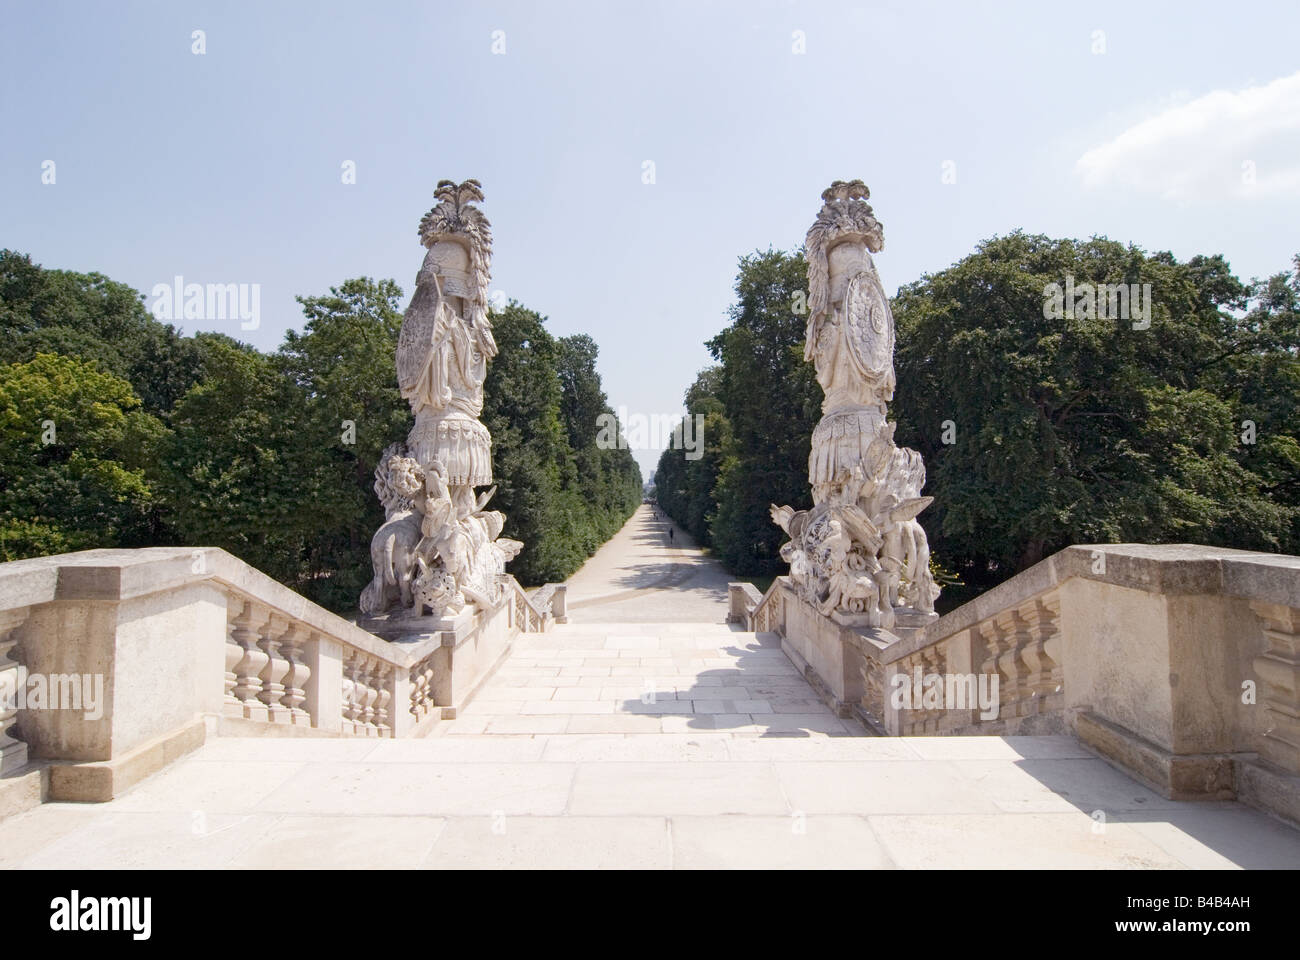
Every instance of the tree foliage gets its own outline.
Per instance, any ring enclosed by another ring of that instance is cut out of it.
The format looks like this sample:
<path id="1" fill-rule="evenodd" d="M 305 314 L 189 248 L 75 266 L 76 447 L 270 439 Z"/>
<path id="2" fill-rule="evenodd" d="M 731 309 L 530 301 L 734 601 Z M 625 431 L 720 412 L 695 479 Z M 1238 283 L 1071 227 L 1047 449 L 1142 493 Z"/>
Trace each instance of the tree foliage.
<path id="1" fill-rule="evenodd" d="M 159 420 L 144 411 L 130 384 L 86 361 L 41 352 L 28 362 L 0 366 L 0 559 L 7 560 L 103 545 L 140 546 L 150 543 L 156 520 L 154 496 L 147 473 L 164 430 Z"/>
<path id="2" fill-rule="evenodd" d="M 681 449 L 667 449 L 656 471 L 656 496 L 672 517 L 714 549 L 727 568 L 740 575 L 770 575 L 783 571 L 778 551 L 784 536 L 769 517 L 772 502 L 811 507 L 806 471 L 811 433 L 820 414 L 821 395 L 809 365 L 802 358 L 805 318 L 795 312 L 796 295 L 806 290 L 806 263 L 803 256 L 768 250 L 741 258 L 729 326 L 706 343 L 718 366 L 706 371 L 686 395 L 688 415 L 699 413 L 705 417 L 705 457 L 691 465 Z"/>
<path id="3" fill-rule="evenodd" d="M 27 361 L 42 352 L 93 360 L 100 369 L 130 383 L 146 412 L 163 417 L 196 380 L 202 360 L 202 347 L 196 340 L 182 336 L 173 326 L 156 321 L 145 309 L 141 294 L 100 274 L 45 269 L 31 262 L 30 256 L 0 249 L 0 364 Z"/>
<path id="4" fill-rule="evenodd" d="M 898 420 L 897 441 L 924 454 L 934 503 L 922 517 L 935 554 L 974 591 L 993 585 L 1069 544 L 1093 542 L 1187 542 L 1296 553 L 1300 546 L 1300 256 L 1291 271 L 1252 284 L 1239 281 L 1221 256 L 1197 256 L 1185 262 L 1104 239 L 1058 240 L 1018 233 L 984 242 L 960 263 L 902 288 L 892 304 L 897 324 L 897 391 L 890 415 Z M 809 438 L 820 413 L 821 392 L 801 354 L 805 318 L 790 308 L 806 282 L 803 257 L 770 251 L 742 259 L 730 325 L 708 344 L 719 365 L 703 372 L 687 395 L 687 410 L 724 418 L 715 431 L 725 437 L 715 471 L 685 462 L 680 450 L 666 450 L 655 474 L 658 502 L 682 525 L 713 547 L 737 575 L 783 572 L 776 551 L 783 536 L 767 515 L 768 503 L 810 504 L 806 473 Z M 1077 314 L 1054 320 L 1044 309 L 1046 288 L 1074 283 L 1150 284 L 1154 305 L 1149 324 Z"/>
<path id="5" fill-rule="evenodd" d="M 1101 238 L 1082 242 L 1016 233 L 988 241 L 953 267 L 904 287 L 893 303 L 898 327 L 898 439 L 926 457 L 935 504 L 924 519 L 937 555 L 950 558 L 973 584 L 995 582 L 1074 542 L 1191 542 L 1275 551 L 1296 551 L 1298 360 L 1296 275 L 1249 286 L 1236 279 L 1221 256 L 1195 257 L 1186 262 Z M 1153 306 L 1147 329 L 1142 321 L 1076 316 L 1045 317 L 1044 288 L 1067 277 L 1077 283 L 1150 284 Z M 1256 443 L 1242 443 L 1245 420 L 1254 424 Z M 944 421 L 955 427 L 955 443 L 943 443 Z"/>
<path id="6" fill-rule="evenodd" d="M 500 352 L 489 368 L 482 419 L 493 436 L 494 475 L 499 487 L 493 507 L 507 513 L 504 535 L 524 541 L 525 547 L 510 568 L 522 581 L 535 583 L 563 580 L 624 523 L 640 500 L 640 472 L 628 449 L 599 449 L 597 417 L 611 413 L 595 367 L 597 347 L 584 335 L 556 339 L 544 328 L 545 318 L 513 301 L 491 319 Z"/>
<path id="7" fill-rule="evenodd" d="M 392 280 L 351 279 L 322 296 L 299 297 L 306 320 L 301 332 L 289 331 L 277 353 L 267 355 L 219 334 L 186 336 L 149 316 L 138 293 L 101 275 L 45 270 L 23 255 L 3 250 L 0 260 L 0 437 L 0 547 L 6 560 L 92 547 L 183 544 L 220 546 L 329 608 L 348 613 L 371 574 L 368 542 L 384 516 L 371 484 L 381 450 L 410 431 L 411 414 L 396 385 L 394 355 L 402 318 L 402 292 Z M 493 317 L 500 353 L 489 369 L 483 418 L 494 435 L 494 473 L 500 486 L 494 506 L 510 513 L 506 533 L 528 544 L 510 570 L 526 584 L 565 578 L 624 522 L 639 501 L 640 473 L 628 450 L 597 448 L 595 417 L 609 409 L 595 367 L 596 347 L 589 337 L 552 338 L 539 315 L 514 303 Z M 43 443 L 42 424 L 54 423 L 56 441 Z"/>

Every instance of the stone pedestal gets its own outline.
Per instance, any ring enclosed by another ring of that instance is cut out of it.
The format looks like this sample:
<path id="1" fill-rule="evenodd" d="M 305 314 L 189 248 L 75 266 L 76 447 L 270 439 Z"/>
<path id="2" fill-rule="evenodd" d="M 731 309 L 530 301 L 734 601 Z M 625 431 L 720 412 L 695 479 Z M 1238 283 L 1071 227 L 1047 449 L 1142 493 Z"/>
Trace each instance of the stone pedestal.
<path id="1" fill-rule="evenodd" d="M 446 632 L 466 631 L 475 619 L 476 605 L 469 605 L 458 613 L 439 616 L 413 616 L 410 610 L 403 609 L 370 617 L 360 617 L 355 621 L 360 628 L 391 642 L 412 643 Z"/>
<path id="2" fill-rule="evenodd" d="M 519 632 L 510 621 L 510 596 L 508 592 L 496 606 L 467 605 L 460 613 L 439 617 L 390 614 L 358 619 L 358 626 L 398 646 L 416 646 L 436 639 L 438 644 L 411 669 L 411 675 L 427 674 L 428 692 L 442 719 L 453 719 L 512 650 L 514 636 Z M 406 697 L 400 693 L 394 695 L 394 701 L 405 701 Z"/>

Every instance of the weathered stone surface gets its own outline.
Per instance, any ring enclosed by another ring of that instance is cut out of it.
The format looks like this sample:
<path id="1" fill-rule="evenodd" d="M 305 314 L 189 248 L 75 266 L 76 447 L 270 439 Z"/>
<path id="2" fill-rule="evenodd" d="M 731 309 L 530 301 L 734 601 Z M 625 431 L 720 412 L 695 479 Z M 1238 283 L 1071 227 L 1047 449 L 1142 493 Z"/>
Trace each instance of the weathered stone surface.
<path id="1" fill-rule="evenodd" d="M 474 204 L 484 199 L 478 180 L 457 183 L 441 180 L 435 193 L 438 203 L 420 222 L 420 240 L 428 249 L 399 337 L 395 361 L 400 389 L 416 419 L 405 443 L 393 444 L 384 451 L 375 472 L 375 490 L 385 508 L 386 520 L 373 537 L 371 548 L 374 577 L 359 599 L 362 613 L 374 617 L 391 610 L 434 615 L 455 614 L 470 603 L 489 608 L 502 602 L 505 563 L 517 555 L 523 543 L 499 537 L 506 518 L 502 513 L 485 509 L 495 488 L 478 497 L 474 488 L 492 483 L 490 432 L 477 418 L 482 409 L 487 362 L 498 352 L 487 316 L 492 237 L 488 220 Z"/>
<path id="2" fill-rule="evenodd" d="M 870 193 L 861 181 L 836 182 L 822 194 L 824 204 L 805 241 L 809 286 L 805 359 L 813 362 L 824 394 L 823 415 L 812 436 L 809 471 L 814 507 L 806 512 L 772 505 L 772 517 L 792 539 L 781 550 L 799 595 L 826 617 L 837 613 L 840 624 L 890 628 L 894 625 L 896 608 L 910 609 L 930 618 L 939 592 L 930 573 L 928 540 L 916 517 L 932 500 L 919 494 L 925 482 L 925 468 L 917 451 L 898 448 L 893 441 L 894 425 L 885 418 L 894 390 L 894 319 L 870 253 L 883 249 L 883 230 L 866 201 Z"/>

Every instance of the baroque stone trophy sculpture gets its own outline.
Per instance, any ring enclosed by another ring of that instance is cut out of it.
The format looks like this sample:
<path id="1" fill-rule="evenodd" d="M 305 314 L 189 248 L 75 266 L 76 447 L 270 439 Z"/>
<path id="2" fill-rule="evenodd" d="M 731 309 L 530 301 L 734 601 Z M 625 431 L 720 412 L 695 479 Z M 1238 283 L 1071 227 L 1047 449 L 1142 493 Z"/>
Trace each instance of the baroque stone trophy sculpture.
<path id="1" fill-rule="evenodd" d="M 374 577 L 359 599 L 366 627 L 387 636 L 411 632 L 412 620 L 456 615 L 472 603 L 489 608 L 501 603 L 505 563 L 518 555 L 523 543 L 499 537 L 506 519 L 502 513 L 485 509 L 496 487 L 479 496 L 475 489 L 492 483 L 490 433 L 480 421 L 487 364 L 497 351 L 487 313 L 492 238 L 488 220 L 474 204 L 484 200 L 480 182 L 471 179 L 459 184 L 443 179 L 435 190 L 436 205 L 421 219 L 418 236 L 428 251 L 417 276 L 415 292 L 403 318 L 396 354 L 398 384 L 416 419 L 405 443 L 393 443 L 381 454 L 373 485 L 387 516 L 370 544 Z"/>
<path id="2" fill-rule="evenodd" d="M 781 548 L 796 592 L 822 614 L 846 625 L 887 629 L 918 626 L 935 616 L 933 604 L 939 593 L 930 571 L 928 540 L 916 517 L 934 498 L 919 496 L 926 477 L 920 453 L 896 447 L 886 405 L 894 393 L 894 321 L 871 255 L 883 249 L 883 229 L 866 202 L 870 192 L 861 180 L 835 182 L 822 195 L 824 204 L 805 241 L 809 286 L 805 359 L 813 362 L 824 395 L 823 416 L 813 433 L 808 470 L 815 506 L 804 512 L 773 504 L 771 516 L 792 539 Z"/>

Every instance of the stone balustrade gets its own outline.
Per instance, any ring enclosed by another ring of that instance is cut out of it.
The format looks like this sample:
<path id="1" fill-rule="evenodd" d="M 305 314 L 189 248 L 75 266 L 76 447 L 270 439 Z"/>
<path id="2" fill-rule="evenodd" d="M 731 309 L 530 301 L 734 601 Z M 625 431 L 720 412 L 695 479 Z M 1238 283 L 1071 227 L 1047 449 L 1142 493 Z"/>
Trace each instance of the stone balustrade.
<path id="1" fill-rule="evenodd" d="M 152 548 L 137 550 L 95 550 L 0 564 L 0 691 L 15 691 L 31 678 L 43 678 L 63 693 L 103 691 L 93 711 L 84 704 L 21 703 L 7 696 L 0 705 L 0 817 L 44 799 L 105 800 L 197 746 L 208 736 L 338 736 L 382 738 L 420 736 L 462 707 L 508 653 L 517 633 L 550 629 L 563 605 L 563 586 L 553 587 L 539 603 L 507 576 L 501 605 L 488 611 L 469 608 L 430 632 L 390 643 L 329 612 L 218 548 Z"/>
<path id="2" fill-rule="evenodd" d="M 565 584 L 550 583 L 540 587 L 527 597 L 529 603 L 543 620 L 549 619 L 555 623 L 567 623 L 567 588 Z"/>
<path id="3" fill-rule="evenodd" d="M 16 649 L 17 641 L 16 630 L 26 619 L 29 608 L 24 606 L 0 611 L 0 691 L 16 691 L 21 683 L 19 654 Z M 27 745 L 20 738 L 18 728 L 18 713 L 16 702 L 11 703 L 8 697 L 0 697 L 0 776 L 26 766 L 28 759 Z"/>
<path id="4" fill-rule="evenodd" d="M 728 583 L 728 611 L 727 622 L 741 624 L 766 622 L 766 613 L 763 609 L 768 599 L 753 584 L 745 582 Z"/>
<path id="5" fill-rule="evenodd" d="M 530 596 L 512 576 L 506 575 L 505 580 L 506 589 L 513 599 L 513 622 L 517 624 L 521 632 L 544 632 L 557 622 L 564 622 L 565 597 L 566 587 L 562 584 L 548 584 L 536 590 Z M 554 610 L 557 603 L 560 612 L 558 618 Z"/>
<path id="6" fill-rule="evenodd" d="M 1300 823 L 1300 558 L 1190 545 L 1120 545 L 1072 546 L 934 621 L 893 632 L 841 624 L 814 611 L 782 576 L 758 601 L 740 584 L 731 584 L 732 615 L 751 629 L 778 633 L 787 652 L 843 715 L 853 714 L 878 735 L 1073 734 L 1104 757 L 1171 798 L 1240 799 Z"/>

